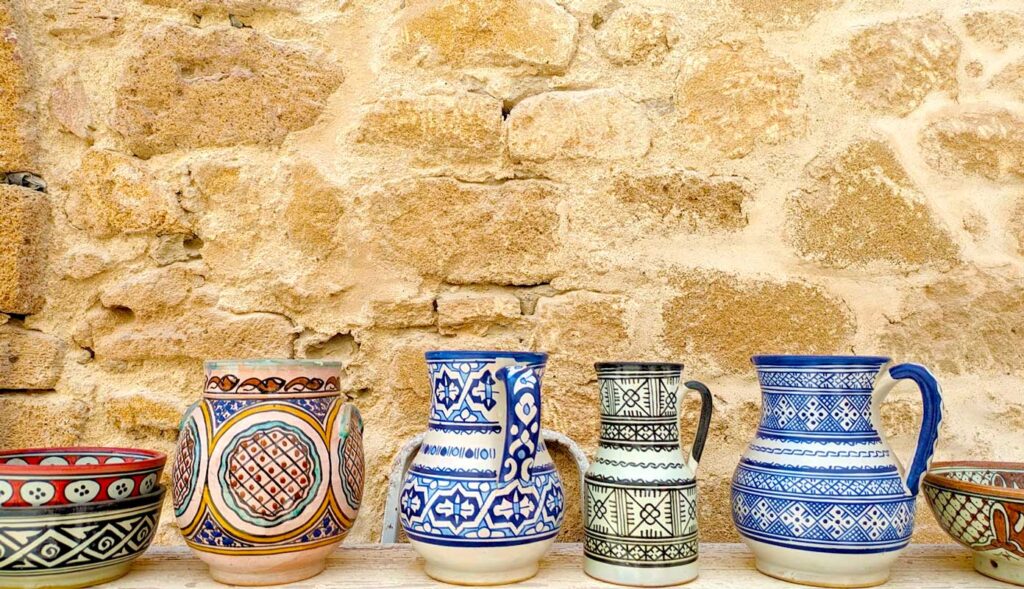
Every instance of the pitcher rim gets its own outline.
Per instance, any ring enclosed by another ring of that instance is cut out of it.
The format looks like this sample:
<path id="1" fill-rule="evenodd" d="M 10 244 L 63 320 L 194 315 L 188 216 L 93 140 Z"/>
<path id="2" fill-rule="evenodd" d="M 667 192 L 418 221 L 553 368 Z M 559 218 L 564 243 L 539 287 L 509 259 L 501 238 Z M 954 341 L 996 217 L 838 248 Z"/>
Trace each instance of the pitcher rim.
<path id="1" fill-rule="evenodd" d="M 281 367 L 305 367 L 328 368 L 343 368 L 343 362 L 335 360 L 303 359 L 270 358 L 254 359 L 217 359 L 204 361 L 204 369 L 208 371 L 218 370 L 228 367 L 260 368 Z"/>
<path id="2" fill-rule="evenodd" d="M 882 365 L 891 362 L 891 358 L 883 356 L 839 355 L 795 355 L 777 354 L 773 355 L 755 355 L 751 357 L 751 362 L 756 366 L 835 366 Z"/>
<path id="3" fill-rule="evenodd" d="M 425 352 L 425 358 L 428 362 L 433 361 L 462 360 L 488 360 L 496 358 L 510 358 L 518 363 L 535 364 L 545 363 L 548 358 L 548 354 L 544 352 L 483 350 L 435 350 Z"/>
<path id="4" fill-rule="evenodd" d="M 611 370 L 672 370 L 677 369 L 681 371 L 685 369 L 684 364 L 675 362 L 641 361 L 600 361 L 593 364 L 596 371 Z"/>

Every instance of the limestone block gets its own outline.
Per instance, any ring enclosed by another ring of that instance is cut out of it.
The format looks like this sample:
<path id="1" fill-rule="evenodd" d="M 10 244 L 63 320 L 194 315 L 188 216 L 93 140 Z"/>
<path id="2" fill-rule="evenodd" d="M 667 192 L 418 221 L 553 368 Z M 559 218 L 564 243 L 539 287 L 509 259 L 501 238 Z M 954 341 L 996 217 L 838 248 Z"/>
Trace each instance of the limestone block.
<path id="1" fill-rule="evenodd" d="M 553 74 L 564 72 L 575 53 L 579 23 L 553 0 L 416 0 L 407 2 L 398 22 L 398 57 L 418 63 L 448 65 L 455 68 L 520 68 L 530 73 Z"/>
<path id="2" fill-rule="evenodd" d="M 634 65 L 644 62 L 658 62 L 679 41 L 676 19 L 671 13 L 642 6 L 627 5 L 617 10 L 601 25 L 596 37 L 597 43 L 603 54 L 613 63 L 623 65 Z"/>
<path id="3" fill-rule="evenodd" d="M 491 326 L 509 325 L 521 316 L 521 304 L 518 298 L 511 293 L 475 292 L 456 292 L 440 294 L 437 299 L 437 320 L 439 332 L 448 335 L 462 330 L 478 335 L 485 335 Z"/>
<path id="4" fill-rule="evenodd" d="M 373 301 L 369 304 L 372 326 L 387 329 L 417 327 L 427 327 L 435 325 L 437 320 L 434 306 L 435 298 L 426 296 L 419 296 L 406 299 Z"/>
<path id="5" fill-rule="evenodd" d="M 995 181 L 1012 181 L 1024 178 L 1024 118 L 1007 110 L 992 109 L 964 113 L 937 121 L 927 126 L 922 133 L 920 143 L 924 158 L 934 169 L 945 174 L 964 174 L 981 177 Z"/>
<path id="6" fill-rule="evenodd" d="M 668 300 L 663 307 L 664 341 L 675 357 L 695 357 L 727 374 L 753 374 L 749 359 L 754 354 L 774 351 L 792 354 L 822 354 L 850 352 L 851 339 L 855 331 L 855 319 L 846 304 L 820 287 L 799 281 L 772 281 L 738 277 L 722 272 L 706 270 L 692 270 L 672 279 L 672 285 L 677 294 Z"/>
<path id="7" fill-rule="evenodd" d="M 0 7 L 0 172 L 34 171 L 33 158 L 36 138 L 34 126 L 34 106 L 30 103 L 29 92 L 30 87 L 29 54 L 26 48 L 27 34 L 16 20 L 15 7 L 11 2 L 5 2 Z"/>
<path id="8" fill-rule="evenodd" d="M 1024 369 L 1024 349 L 1018 344 L 1024 328 L 1024 280 L 1013 273 L 999 273 L 977 270 L 966 270 L 958 274 L 946 276 L 934 283 L 915 288 L 904 299 L 899 314 L 891 318 L 880 340 L 881 348 L 897 357 L 913 359 L 930 367 L 937 373 L 958 374 L 1003 374 Z"/>
<path id="9" fill-rule="evenodd" d="M 0 390 L 42 390 L 53 389 L 57 382 L 63 369 L 64 345 L 58 338 L 35 330 L 26 329 L 13 323 L 0 324 Z"/>
<path id="10" fill-rule="evenodd" d="M 156 179 L 143 162 L 136 158 L 108 150 L 91 149 L 84 154 L 80 164 L 65 185 L 68 195 L 65 205 L 65 211 L 71 224 L 95 237 L 111 237 L 121 233 L 185 233 L 189 231 L 184 212 L 177 203 L 173 188 Z"/>
<path id="11" fill-rule="evenodd" d="M 1018 100 L 1024 101 L 1024 58 L 1009 64 L 992 79 L 991 88 L 1005 92 Z"/>
<path id="12" fill-rule="evenodd" d="M 0 241 L 0 312 L 23 314 L 36 313 L 43 306 L 48 237 L 51 223 L 48 195 L 25 188 L 8 185 L 0 185 Z"/>
<path id="13" fill-rule="evenodd" d="M 80 445 L 83 440 L 85 425 L 92 410 L 89 403 L 62 394 L 48 393 L 39 393 L 17 394 L 8 393 L 3 395 L 3 411 L 0 411 L 0 448 L 57 447 Z"/>
<path id="14" fill-rule="evenodd" d="M 743 204 L 752 197 L 749 186 L 741 178 L 725 176 L 711 176 L 692 171 L 673 171 L 650 174 L 637 174 L 629 172 L 620 172 L 612 178 L 609 189 L 610 194 L 634 211 L 647 213 L 670 225 L 698 232 L 737 230 L 747 226 L 747 217 L 743 210 Z"/>
<path id="15" fill-rule="evenodd" d="M 502 107 L 501 101 L 484 94 L 464 92 L 450 95 L 423 95 L 407 94 L 385 98 L 370 106 L 363 115 L 356 133 L 356 141 L 384 150 L 390 147 L 396 147 L 413 154 L 422 161 L 457 162 L 487 161 L 495 159 L 501 155 Z"/>
<path id="16" fill-rule="evenodd" d="M 341 189 L 325 179 L 321 173 L 312 165 L 307 163 L 298 163 L 291 171 L 291 186 L 290 195 L 284 210 L 283 223 L 288 240 L 306 254 L 316 256 L 326 256 L 339 244 L 339 230 L 343 235 L 348 227 L 343 221 L 346 210 L 342 198 Z"/>
<path id="17" fill-rule="evenodd" d="M 973 41 L 990 49 L 1002 51 L 1016 45 L 1024 45 L 1024 12 L 991 10 L 971 12 L 962 16 L 962 22 L 969 38 Z"/>
<path id="18" fill-rule="evenodd" d="M 156 315 L 162 311 L 171 310 L 189 297 L 193 291 L 204 284 L 202 277 L 195 273 L 195 268 L 182 264 L 175 265 L 134 273 L 107 287 L 100 293 L 100 302 L 107 308 L 120 307 L 130 309 L 137 316 L 146 318 Z"/>
<path id="19" fill-rule="evenodd" d="M 784 2 L 778 2 L 774 0 L 732 0 L 734 6 L 741 11 L 744 17 L 756 24 L 761 28 L 769 30 L 784 29 L 797 29 L 806 27 L 821 13 L 836 7 L 840 4 L 842 0 L 788 0 Z"/>
<path id="20" fill-rule="evenodd" d="M 174 441 L 177 437 L 179 421 L 186 408 L 185 404 L 162 398 L 155 392 L 147 391 L 145 392 L 113 396 L 106 399 L 103 405 L 111 425 L 121 431 L 138 438 L 155 436 Z"/>
<path id="21" fill-rule="evenodd" d="M 676 108 L 686 133 L 696 142 L 713 148 L 730 158 L 744 157 L 761 145 L 777 145 L 797 133 L 802 126 L 803 110 L 800 93 L 803 76 L 786 61 L 766 50 L 762 42 L 755 39 L 731 39 L 687 54 L 681 71 L 675 97 Z"/>
<path id="22" fill-rule="evenodd" d="M 372 218 L 383 245 L 383 254 L 394 257 L 424 274 L 444 279 L 452 283 L 535 284 L 549 281 L 558 273 L 561 242 L 558 232 L 559 218 L 556 207 L 563 194 L 553 184 L 539 181 L 513 181 L 494 186 L 462 183 L 448 178 L 423 178 L 398 182 L 373 196 Z"/>
<path id="23" fill-rule="evenodd" d="M 93 131 L 93 118 L 90 104 L 83 83 L 75 70 L 66 71 L 53 85 L 49 98 L 49 107 L 51 114 L 61 127 L 65 131 L 83 139 L 91 139 Z"/>
<path id="24" fill-rule="evenodd" d="M 804 186 L 790 196 L 787 205 L 789 220 L 789 239 L 800 255 L 826 266 L 840 268 L 851 266 L 862 267 L 873 265 L 908 270 L 928 265 L 947 267 L 958 260 L 958 249 L 928 206 L 923 195 L 911 180 L 893 152 L 885 143 L 875 140 L 861 140 L 845 147 L 843 151 L 834 157 L 821 157 L 810 165 Z"/>
<path id="25" fill-rule="evenodd" d="M 295 12 L 303 5 L 303 0 L 143 0 L 148 4 L 159 6 L 179 8 L 194 13 L 201 13 L 207 11 L 219 11 L 237 15 L 247 16 L 259 11 L 274 11 Z"/>
<path id="26" fill-rule="evenodd" d="M 592 90 L 586 91 L 551 92 L 527 98 L 513 108 L 508 119 L 508 135 L 509 151 L 513 160 L 543 162 L 551 160 L 582 159 L 615 160 L 640 158 L 646 154 L 651 144 L 651 125 L 642 107 L 615 90 Z"/>
<path id="27" fill-rule="evenodd" d="M 902 116 L 916 109 L 931 92 L 939 92 L 951 95 L 956 91 L 957 64 L 961 51 L 961 42 L 939 16 L 930 15 L 880 23 L 854 34 L 844 48 L 825 60 L 824 67 L 828 70 L 841 72 L 857 97 L 873 109 Z"/>
<path id="28" fill-rule="evenodd" d="M 48 33 L 66 43 L 75 45 L 93 42 L 112 41 L 124 33 L 125 4 L 123 0 L 41 0 L 43 6 L 42 13 L 47 19 L 46 29 Z"/>
<path id="29" fill-rule="evenodd" d="M 133 153 L 142 157 L 183 149 L 251 144 L 278 145 L 289 132 L 309 127 L 320 114 L 328 97 L 344 81 L 340 66 L 298 44 L 278 41 L 252 29 L 217 28 L 201 29 L 169 24 L 155 27 L 147 32 L 141 41 L 138 53 L 130 59 L 121 79 L 112 124 L 123 135 Z"/>

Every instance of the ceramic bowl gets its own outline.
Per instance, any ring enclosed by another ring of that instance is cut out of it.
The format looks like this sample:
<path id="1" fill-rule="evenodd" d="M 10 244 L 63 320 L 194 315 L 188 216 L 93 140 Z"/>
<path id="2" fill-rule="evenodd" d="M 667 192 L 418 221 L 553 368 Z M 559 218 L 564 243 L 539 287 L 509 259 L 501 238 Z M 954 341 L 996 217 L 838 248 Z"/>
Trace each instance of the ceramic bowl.
<path id="1" fill-rule="evenodd" d="M 984 575 L 1015 584 L 1024 585 L 1024 463 L 976 462 L 946 462 L 933 464 L 923 483 L 923 491 L 938 522 L 953 539 L 973 551 L 975 569 Z"/>
<path id="2" fill-rule="evenodd" d="M 0 587 L 16 587 L 21 589 L 85 587 L 113 580 L 127 573 L 133 561 L 148 548 L 156 532 L 165 490 L 158 486 L 151 494 L 118 500 L 87 504 L 20 508 L 0 508 Z"/>
<path id="3" fill-rule="evenodd" d="M 0 508 L 57 506 L 62 505 L 82 505 L 122 499 L 149 494 L 156 489 L 166 458 L 165 454 L 153 451 L 122 448 L 41 448 L 0 451 Z"/>

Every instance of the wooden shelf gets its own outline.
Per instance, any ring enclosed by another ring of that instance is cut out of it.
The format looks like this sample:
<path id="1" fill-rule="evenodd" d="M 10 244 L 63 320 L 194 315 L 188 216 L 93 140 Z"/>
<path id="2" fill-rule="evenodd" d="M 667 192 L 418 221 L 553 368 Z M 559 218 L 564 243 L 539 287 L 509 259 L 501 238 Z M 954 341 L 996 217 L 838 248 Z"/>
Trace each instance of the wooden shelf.
<path id="1" fill-rule="evenodd" d="M 454 587 L 431 580 L 423 573 L 422 562 L 408 545 L 344 545 L 331 557 L 328 569 L 319 576 L 289 586 L 302 589 L 353 588 L 399 588 Z M 984 577 L 973 570 L 969 551 L 953 545 L 913 545 L 904 552 L 894 568 L 893 577 L 884 587 L 898 589 L 937 589 L 1012 588 L 1012 586 Z M 172 587 L 186 587 L 190 589 L 224 588 L 209 577 L 205 566 L 184 548 L 153 548 L 137 561 L 131 574 L 106 586 L 116 589 L 154 589 Z M 736 544 L 703 544 L 700 558 L 701 574 L 697 580 L 684 586 L 688 589 L 718 589 L 793 588 L 798 586 L 763 576 L 754 569 L 752 557 L 744 546 Z M 616 587 L 589 578 L 582 571 L 580 544 L 557 544 L 542 562 L 539 576 L 517 585 L 523 589 L 545 587 Z"/>

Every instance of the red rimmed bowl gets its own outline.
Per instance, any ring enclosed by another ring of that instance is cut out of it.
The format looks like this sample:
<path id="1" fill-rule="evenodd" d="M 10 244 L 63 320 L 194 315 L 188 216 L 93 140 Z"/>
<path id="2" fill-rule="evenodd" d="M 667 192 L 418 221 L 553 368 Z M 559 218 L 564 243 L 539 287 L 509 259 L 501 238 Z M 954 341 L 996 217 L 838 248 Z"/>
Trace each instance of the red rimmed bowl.
<path id="1" fill-rule="evenodd" d="M 0 508 L 38 507 L 66 505 L 83 505 L 125 499 L 149 494 L 157 490 L 161 473 L 166 461 L 166 455 L 160 452 L 127 448 L 79 447 L 75 448 L 43 448 L 0 451 Z"/>
<path id="2" fill-rule="evenodd" d="M 922 484 L 922 489 L 938 522 L 952 538 L 973 552 L 975 569 L 984 575 L 1019 585 L 1024 585 L 1024 463 L 986 462 L 965 461 L 933 463 Z"/>

